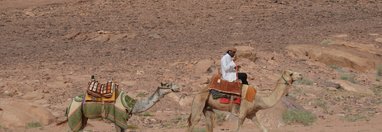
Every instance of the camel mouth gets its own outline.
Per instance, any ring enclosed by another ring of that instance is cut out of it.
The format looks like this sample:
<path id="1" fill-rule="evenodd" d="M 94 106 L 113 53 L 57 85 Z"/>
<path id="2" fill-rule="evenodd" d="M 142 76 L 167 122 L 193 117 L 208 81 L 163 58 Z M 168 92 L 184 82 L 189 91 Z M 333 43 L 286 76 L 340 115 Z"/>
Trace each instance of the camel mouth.
<path id="1" fill-rule="evenodd" d="M 171 89 L 172 92 L 180 92 L 179 88 L 177 89 Z"/>
<path id="2" fill-rule="evenodd" d="M 179 87 L 175 85 L 173 89 L 172 87 L 171 90 L 173 92 L 180 92 L 180 88 Z"/>

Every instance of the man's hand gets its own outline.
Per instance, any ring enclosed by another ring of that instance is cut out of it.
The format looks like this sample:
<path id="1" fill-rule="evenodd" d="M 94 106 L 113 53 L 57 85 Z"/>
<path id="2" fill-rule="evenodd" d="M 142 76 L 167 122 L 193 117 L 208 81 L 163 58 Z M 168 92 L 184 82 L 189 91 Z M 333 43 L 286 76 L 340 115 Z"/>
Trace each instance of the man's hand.
<path id="1" fill-rule="evenodd" d="M 238 71 L 239 71 L 241 67 L 241 65 L 236 65 L 237 72 Z"/>
<path id="2" fill-rule="evenodd" d="M 234 63 L 237 59 L 237 56 L 235 55 L 233 58 Z"/>

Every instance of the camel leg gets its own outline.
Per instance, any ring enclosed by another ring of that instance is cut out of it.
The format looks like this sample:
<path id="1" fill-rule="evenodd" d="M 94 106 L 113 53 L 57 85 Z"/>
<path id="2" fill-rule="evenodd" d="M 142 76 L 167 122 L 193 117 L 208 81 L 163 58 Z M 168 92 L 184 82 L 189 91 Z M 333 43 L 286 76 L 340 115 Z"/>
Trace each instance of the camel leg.
<path id="1" fill-rule="evenodd" d="M 239 132 L 241 127 L 243 124 L 246 117 L 246 113 L 245 115 L 246 111 L 242 110 L 241 109 L 237 120 L 237 125 L 236 132 Z"/>
<path id="2" fill-rule="evenodd" d="M 207 130 L 207 132 L 213 132 L 213 128 L 214 128 L 216 122 L 215 121 L 216 117 L 214 112 L 211 110 L 206 110 L 204 113 L 206 118 Z"/>
<path id="3" fill-rule="evenodd" d="M 199 94 L 194 97 L 191 109 L 191 113 L 188 119 L 188 127 L 187 132 L 192 132 L 192 131 L 196 124 L 200 121 L 201 117 L 200 117 L 203 112 L 204 108 L 205 108 L 206 102 L 208 98 L 209 93 L 208 92 L 204 92 L 204 93 Z"/>
<path id="4" fill-rule="evenodd" d="M 116 125 L 115 128 L 116 126 L 116 132 L 125 132 L 125 129 Z"/>
<path id="5" fill-rule="evenodd" d="M 268 132 L 268 130 L 258 121 L 257 116 L 254 116 L 253 115 L 252 120 L 260 129 L 262 129 L 263 132 Z"/>
<path id="6" fill-rule="evenodd" d="M 80 131 L 84 129 L 85 128 L 87 124 L 88 118 L 83 115 L 82 116 L 82 125 L 80 129 Z"/>
<path id="7" fill-rule="evenodd" d="M 245 115 L 244 114 L 240 114 L 238 118 L 238 122 L 236 132 L 240 132 L 239 131 L 245 119 Z"/>
<path id="8" fill-rule="evenodd" d="M 246 118 L 248 118 L 248 112 L 250 108 L 247 106 L 250 106 L 250 103 L 246 101 L 243 98 L 240 105 L 240 107 L 238 115 L 238 119 L 236 132 L 240 132 L 238 131 L 242 128 L 241 127 L 243 124 Z"/>

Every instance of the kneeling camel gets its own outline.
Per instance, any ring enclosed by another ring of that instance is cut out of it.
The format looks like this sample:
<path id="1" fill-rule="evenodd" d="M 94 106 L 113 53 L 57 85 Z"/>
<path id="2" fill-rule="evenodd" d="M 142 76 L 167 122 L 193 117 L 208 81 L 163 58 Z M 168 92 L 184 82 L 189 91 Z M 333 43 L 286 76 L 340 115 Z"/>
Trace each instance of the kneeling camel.
<path id="1" fill-rule="evenodd" d="M 162 98 L 166 95 L 172 92 L 179 92 L 179 88 L 177 85 L 168 83 L 161 84 L 152 95 L 145 99 L 141 100 L 135 100 L 128 96 L 125 92 L 121 91 L 117 91 L 116 93 L 118 96 L 115 101 L 110 103 L 102 102 L 85 102 L 83 96 L 77 96 L 73 99 L 66 112 L 67 120 L 59 124 L 61 124 L 67 121 L 69 126 L 72 131 L 79 131 L 83 129 L 87 124 L 87 119 L 103 118 L 107 119 L 115 123 L 117 131 L 125 131 L 127 128 L 127 122 L 130 117 L 134 114 L 142 112 L 147 110 L 150 108 Z"/>

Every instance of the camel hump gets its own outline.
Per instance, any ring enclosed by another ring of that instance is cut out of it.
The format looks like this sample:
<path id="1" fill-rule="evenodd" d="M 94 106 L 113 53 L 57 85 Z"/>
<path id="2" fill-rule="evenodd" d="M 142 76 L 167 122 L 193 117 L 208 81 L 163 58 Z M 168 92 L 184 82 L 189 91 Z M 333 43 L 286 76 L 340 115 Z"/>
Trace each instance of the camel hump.
<path id="1" fill-rule="evenodd" d="M 222 79 L 221 78 L 220 74 L 216 74 L 214 75 L 213 75 L 209 84 L 208 87 L 211 91 L 211 89 L 221 92 L 225 93 L 238 95 L 241 96 L 242 91 L 241 86 L 242 88 L 242 83 L 239 81 L 230 82 Z"/>

